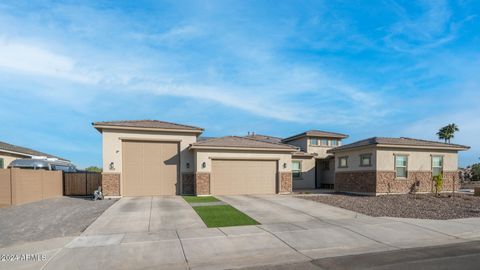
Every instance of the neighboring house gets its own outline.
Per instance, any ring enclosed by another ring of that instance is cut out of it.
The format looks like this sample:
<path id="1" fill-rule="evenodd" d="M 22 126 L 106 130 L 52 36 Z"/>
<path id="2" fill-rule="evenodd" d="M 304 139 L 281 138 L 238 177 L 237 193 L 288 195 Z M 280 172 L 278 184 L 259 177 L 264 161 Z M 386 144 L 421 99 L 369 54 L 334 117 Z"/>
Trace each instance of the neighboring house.
<path id="1" fill-rule="evenodd" d="M 408 138 L 384 138 L 374 137 L 332 149 L 327 152 L 335 154 L 335 191 L 373 195 L 396 193 L 421 192 L 432 192 L 433 188 L 432 177 L 443 173 L 443 191 L 458 190 L 459 185 L 458 160 L 458 152 L 469 149 L 467 146 Z"/>
<path id="2" fill-rule="evenodd" d="M 27 148 L 6 143 L 0 141 L 0 169 L 7 168 L 8 166 L 13 160 L 37 157 L 57 158 L 60 160 L 68 161 L 68 160 L 48 154 Z"/>
<path id="3" fill-rule="evenodd" d="M 262 194 L 288 193 L 295 189 L 334 188 L 339 191 L 374 194 L 381 193 L 376 187 L 376 178 L 377 158 L 384 155 L 383 151 L 391 148 L 377 147 L 377 144 L 356 143 L 342 146 L 341 140 L 349 137 L 344 134 L 313 130 L 283 139 L 276 137 L 251 133 L 246 136 L 230 136 L 214 138 L 199 137 L 204 130 L 198 127 L 153 120 L 97 122 L 91 124 L 103 135 L 103 189 L 106 196 L 137 196 L 191 194 L 203 195 Z M 435 167 L 435 171 L 440 170 L 447 174 L 456 171 L 457 151 L 467 149 L 466 147 L 434 142 L 434 148 L 417 148 L 419 139 L 401 144 L 412 153 L 417 151 L 419 156 L 438 153 L 443 155 L 442 168 Z M 356 161 L 358 144 L 365 167 L 349 165 Z M 346 157 L 347 165 L 338 166 L 338 157 Z M 407 170 L 407 180 L 414 173 Z M 392 184 L 385 178 L 387 174 L 382 174 L 382 179 Z M 408 192 L 398 187 L 399 192 Z M 367 156 L 371 159 L 366 164 Z M 371 175 L 375 175 L 372 183 Z M 419 159 L 419 164 L 425 160 Z M 364 148 L 370 150 L 365 153 Z"/>

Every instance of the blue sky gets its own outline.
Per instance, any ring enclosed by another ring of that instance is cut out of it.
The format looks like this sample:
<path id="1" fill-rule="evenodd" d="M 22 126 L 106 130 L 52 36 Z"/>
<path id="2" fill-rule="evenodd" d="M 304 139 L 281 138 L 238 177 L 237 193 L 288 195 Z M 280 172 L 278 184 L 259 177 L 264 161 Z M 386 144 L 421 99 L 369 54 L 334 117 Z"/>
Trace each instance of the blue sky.
<path id="1" fill-rule="evenodd" d="M 68 158 L 81 167 L 101 164 L 101 135 L 90 126 L 93 121 L 133 119 L 156 119 L 195 125 L 206 129 L 205 136 L 242 135 L 250 131 L 278 136 L 288 136 L 309 129 L 319 129 L 350 134 L 349 142 L 373 136 L 404 136 L 436 140 L 436 131 L 442 126 L 454 121 L 461 129 L 452 142 L 469 145 L 472 149 L 460 155 L 460 166 L 476 162 L 480 156 L 480 33 L 480 3 L 476 1 L 177 1 L 81 1 L 1 1 L 0 6 L 0 113 L 1 117 L 0 140 L 29 147 Z"/>

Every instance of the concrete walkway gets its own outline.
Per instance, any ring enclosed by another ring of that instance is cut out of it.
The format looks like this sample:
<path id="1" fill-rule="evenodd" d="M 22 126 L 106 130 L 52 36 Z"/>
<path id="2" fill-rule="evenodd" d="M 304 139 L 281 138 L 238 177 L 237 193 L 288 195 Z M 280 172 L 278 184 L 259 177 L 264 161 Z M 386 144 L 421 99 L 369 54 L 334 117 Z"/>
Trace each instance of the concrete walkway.
<path id="1" fill-rule="evenodd" d="M 16 268 L 20 265 L 26 269 L 97 269 L 101 268 L 116 269 L 213 269 L 236 268 L 260 265 L 304 262 L 327 257 L 395 250 L 407 248 L 447 244 L 470 241 L 480 239 L 480 218 L 445 221 L 413 220 L 390 218 L 374 218 L 315 202 L 284 195 L 273 195 L 269 196 L 223 196 L 217 197 L 259 221 L 263 225 L 219 228 L 207 228 L 193 210 L 181 197 L 123 198 L 110 208 L 87 229 L 80 237 L 44 244 L 46 249 L 36 248 L 47 255 L 47 260 L 41 263 L 1 263 L 0 268 Z M 0 250 L 0 254 L 25 251 L 28 247 L 15 250 Z"/>

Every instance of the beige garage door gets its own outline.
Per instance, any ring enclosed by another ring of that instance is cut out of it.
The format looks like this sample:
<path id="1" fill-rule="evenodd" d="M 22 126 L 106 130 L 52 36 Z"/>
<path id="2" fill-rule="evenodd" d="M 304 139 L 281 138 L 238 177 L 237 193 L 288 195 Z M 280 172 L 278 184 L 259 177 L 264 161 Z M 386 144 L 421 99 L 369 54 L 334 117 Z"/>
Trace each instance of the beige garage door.
<path id="1" fill-rule="evenodd" d="M 212 160 L 211 183 L 211 193 L 218 195 L 252 194 L 272 194 L 276 193 L 276 181 L 277 161 L 249 160 Z"/>
<path id="2" fill-rule="evenodd" d="M 175 195 L 177 188 L 177 180 L 179 164 L 178 144 L 174 142 L 155 142 L 133 141 L 123 141 L 123 159 L 122 170 L 123 196 L 140 196 L 163 195 Z"/>

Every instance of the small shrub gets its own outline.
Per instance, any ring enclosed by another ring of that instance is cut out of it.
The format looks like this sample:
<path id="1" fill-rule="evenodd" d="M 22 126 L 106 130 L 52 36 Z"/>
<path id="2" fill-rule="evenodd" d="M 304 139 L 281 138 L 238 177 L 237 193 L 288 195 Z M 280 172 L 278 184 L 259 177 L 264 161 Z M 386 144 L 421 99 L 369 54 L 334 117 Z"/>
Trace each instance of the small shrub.
<path id="1" fill-rule="evenodd" d="M 443 185 L 443 177 L 441 173 L 440 175 L 436 176 L 433 177 L 433 179 L 435 190 L 435 194 L 438 196 L 439 193 L 441 193 Z"/>

